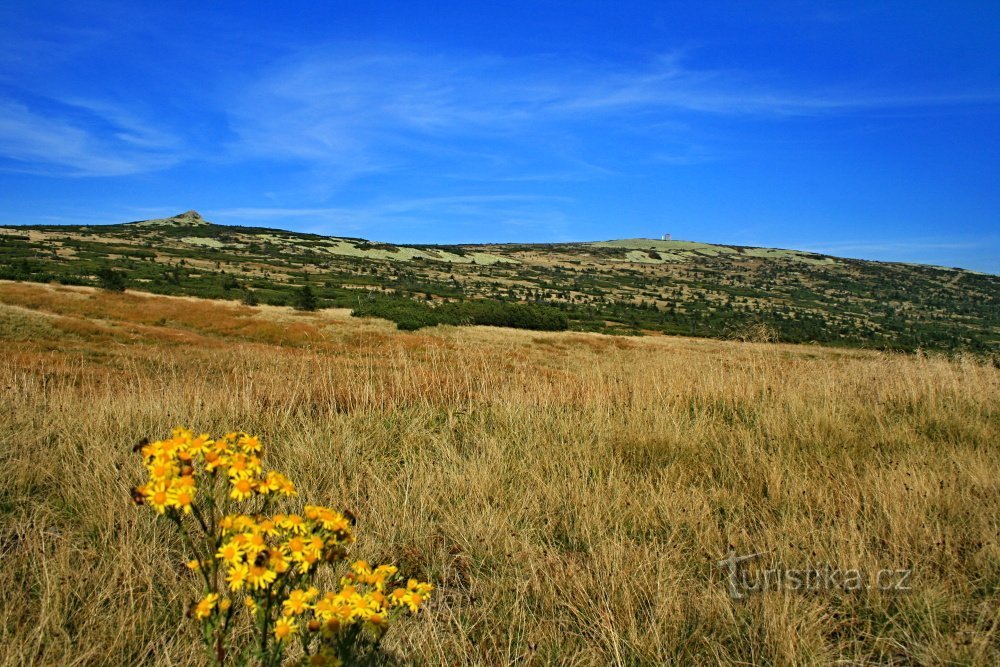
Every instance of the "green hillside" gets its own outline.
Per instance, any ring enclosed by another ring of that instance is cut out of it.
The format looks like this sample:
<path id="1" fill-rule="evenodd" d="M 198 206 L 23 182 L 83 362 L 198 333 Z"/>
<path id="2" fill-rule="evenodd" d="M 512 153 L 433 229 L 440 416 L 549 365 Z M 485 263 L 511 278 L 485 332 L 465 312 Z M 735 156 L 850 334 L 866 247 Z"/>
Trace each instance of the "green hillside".
<path id="1" fill-rule="evenodd" d="M 353 238 L 329 237 L 278 230 L 213 224 L 192 211 L 170 218 L 101 226 L 20 226 L 0 228 L 0 279 L 82 284 L 282 305 L 314 305 L 302 299 L 305 285 L 318 307 L 350 307 L 359 315 L 387 317 L 406 329 L 439 324 L 489 324 L 546 329 L 565 328 L 623 334 L 661 333 L 728 338 L 763 339 L 904 350 L 920 349 L 995 353 L 1000 345 L 1000 277 L 957 269 L 844 259 L 800 251 L 638 239 L 586 243 L 399 246 Z"/>

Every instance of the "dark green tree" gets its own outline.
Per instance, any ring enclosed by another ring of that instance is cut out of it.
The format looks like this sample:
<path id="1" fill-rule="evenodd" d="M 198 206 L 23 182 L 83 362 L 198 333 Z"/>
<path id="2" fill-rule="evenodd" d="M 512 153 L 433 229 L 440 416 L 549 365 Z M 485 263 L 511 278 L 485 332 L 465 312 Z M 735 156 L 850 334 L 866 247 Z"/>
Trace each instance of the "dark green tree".
<path id="1" fill-rule="evenodd" d="M 96 272 L 99 286 L 103 289 L 114 292 L 124 292 L 126 288 L 124 274 L 109 267 L 103 267 Z"/>
<path id="2" fill-rule="evenodd" d="M 317 308 L 317 300 L 310 285 L 306 283 L 300 290 L 296 292 L 295 296 L 294 305 L 295 309 L 303 311 L 315 311 Z"/>

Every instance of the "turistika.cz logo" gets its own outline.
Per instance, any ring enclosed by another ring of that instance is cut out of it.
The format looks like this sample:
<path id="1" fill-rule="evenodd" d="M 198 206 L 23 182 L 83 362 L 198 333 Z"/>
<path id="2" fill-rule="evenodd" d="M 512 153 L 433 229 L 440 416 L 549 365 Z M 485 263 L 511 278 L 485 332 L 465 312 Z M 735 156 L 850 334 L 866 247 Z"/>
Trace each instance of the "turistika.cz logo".
<path id="1" fill-rule="evenodd" d="M 883 568 L 872 572 L 859 568 L 844 568 L 828 564 L 811 565 L 801 568 L 791 568 L 780 566 L 762 569 L 752 569 L 743 565 L 765 554 L 761 552 L 739 555 L 731 548 L 725 558 L 717 562 L 716 566 L 725 570 L 730 597 L 742 600 L 747 594 L 774 591 L 803 592 L 841 591 L 850 592 L 869 590 L 904 592 L 911 590 L 912 569 L 904 568 Z"/>

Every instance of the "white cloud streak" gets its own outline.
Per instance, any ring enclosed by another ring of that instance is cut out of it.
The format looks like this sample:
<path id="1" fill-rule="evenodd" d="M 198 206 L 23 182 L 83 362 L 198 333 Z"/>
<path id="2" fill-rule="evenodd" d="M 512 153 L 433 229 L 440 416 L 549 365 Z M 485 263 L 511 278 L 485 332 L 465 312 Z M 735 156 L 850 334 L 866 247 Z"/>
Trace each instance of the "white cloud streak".
<path id="1" fill-rule="evenodd" d="M 0 102 L 0 170 L 51 176 L 120 176 L 162 169 L 180 161 L 178 139 L 139 121 L 128 113 L 107 104 L 90 102 L 68 103 L 59 105 L 69 113 L 40 112 L 18 102 Z"/>
<path id="2" fill-rule="evenodd" d="M 544 57 L 501 58 L 478 55 L 449 56 L 397 51 L 306 50 L 234 90 L 229 111 L 238 139 L 235 150 L 270 158 L 299 160 L 330 166 L 350 175 L 435 165 L 476 164 L 477 169 L 499 177 L 526 171 L 566 175 L 568 162 L 581 162 L 589 141 L 602 133 L 645 132 L 649 138 L 649 156 L 640 156 L 683 165 L 710 159 L 713 152 L 698 145 L 687 123 L 678 121 L 704 115 L 773 119 L 886 110 L 998 103 L 999 93 L 933 95 L 852 91 L 802 92 L 769 85 L 745 72 L 699 70 L 686 66 L 678 55 L 665 56 L 643 65 L 627 68 Z M 695 150 L 676 152 L 676 143 L 694 146 Z M 667 149 L 657 147 L 666 138 Z"/>
<path id="3" fill-rule="evenodd" d="M 652 163 L 681 166 L 718 159 L 728 151 L 723 138 L 699 136 L 699 119 L 708 116 L 773 120 L 894 109 L 917 109 L 998 103 L 997 92 L 925 95 L 903 92 L 803 91 L 770 83 L 748 72 L 697 69 L 675 53 L 630 66 L 547 56 L 504 57 L 475 54 L 438 54 L 388 47 L 351 46 L 338 48 L 299 48 L 292 57 L 226 83 L 210 82 L 208 113 L 222 113 L 235 138 L 206 148 L 200 155 L 235 163 L 264 159 L 290 161 L 312 169 L 319 179 L 340 184 L 366 174 L 425 171 L 445 178 L 498 182 L 592 180 Z M 196 156 L 184 146 L 199 143 L 162 129 L 162 123 L 146 121 L 121 104 L 95 98 L 67 98 L 38 104 L 12 101 L 0 102 L 0 169 L 58 176 L 117 176 L 160 170 Z"/>

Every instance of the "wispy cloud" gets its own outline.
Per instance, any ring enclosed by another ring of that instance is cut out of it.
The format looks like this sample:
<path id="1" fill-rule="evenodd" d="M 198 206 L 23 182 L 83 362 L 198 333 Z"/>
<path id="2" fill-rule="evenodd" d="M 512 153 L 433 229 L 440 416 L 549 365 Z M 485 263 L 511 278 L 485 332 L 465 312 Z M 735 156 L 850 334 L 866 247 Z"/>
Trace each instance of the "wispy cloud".
<path id="1" fill-rule="evenodd" d="M 61 103 L 58 112 L 52 109 L 42 112 L 19 102 L 0 102 L 0 170 L 59 176 L 119 176 L 161 169 L 177 163 L 181 158 L 178 153 L 180 142 L 177 138 L 140 121 L 132 115 L 109 104 L 90 101 Z"/>
<path id="2" fill-rule="evenodd" d="M 804 90 L 754 72 L 698 68 L 680 51 L 630 65 L 545 55 L 506 57 L 477 53 L 435 53 L 393 46 L 350 46 L 294 48 L 292 57 L 244 72 L 228 82 L 207 81 L 206 112 L 223 114 L 235 139 L 212 138 L 219 143 L 200 154 L 237 163 L 263 159 L 292 161 L 312 169 L 319 180 L 340 184 L 363 175 L 419 170 L 442 178 L 501 182 L 590 180 L 630 172 L 638 164 L 686 165 L 715 160 L 727 153 L 723 138 L 700 135 L 700 116 L 776 119 L 892 109 L 919 109 L 1000 102 L 998 91 L 960 91 L 930 95 L 910 91 Z M 139 114 L 140 106 L 79 95 L 39 101 L 27 96 L 0 103 L 0 169 L 49 175 L 116 176 L 162 169 L 196 156 L 184 146 L 201 143 L 160 125 L 171 113 Z M 13 51 L 4 58 L 21 58 Z"/>
<path id="3" fill-rule="evenodd" d="M 704 115 L 773 119 L 862 112 L 872 110 L 929 108 L 1000 103 L 1000 91 L 925 94 L 909 91 L 799 90 L 748 72 L 702 69 L 690 66 L 680 54 L 669 54 L 632 67 L 545 57 L 501 57 L 476 54 L 439 55 L 394 49 L 309 49 L 234 88 L 229 113 L 238 139 L 234 149 L 248 154 L 320 164 L 349 175 L 423 167 L 454 174 L 477 172 L 501 179 L 519 173 L 588 176 L 580 164 L 614 170 L 616 152 L 595 138 L 645 132 L 646 154 L 627 157 L 685 165 L 710 159 L 719 151 L 703 145 L 689 119 Z"/>

